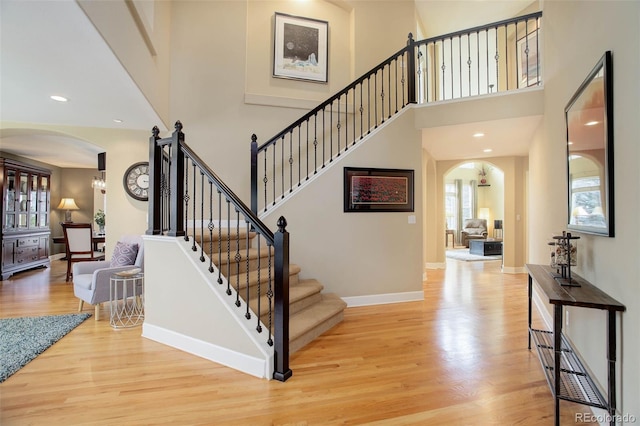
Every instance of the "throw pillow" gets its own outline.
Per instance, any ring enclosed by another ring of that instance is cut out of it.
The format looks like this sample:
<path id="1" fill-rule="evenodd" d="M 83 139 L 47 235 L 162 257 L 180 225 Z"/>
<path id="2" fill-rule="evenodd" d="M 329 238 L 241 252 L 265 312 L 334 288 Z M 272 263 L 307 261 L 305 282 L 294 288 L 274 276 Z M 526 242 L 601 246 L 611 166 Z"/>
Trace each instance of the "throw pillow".
<path id="1" fill-rule="evenodd" d="M 137 256 L 138 250 L 138 244 L 131 244 L 118 241 L 115 246 L 110 263 L 110 267 L 116 267 L 123 266 L 134 265 Z"/>

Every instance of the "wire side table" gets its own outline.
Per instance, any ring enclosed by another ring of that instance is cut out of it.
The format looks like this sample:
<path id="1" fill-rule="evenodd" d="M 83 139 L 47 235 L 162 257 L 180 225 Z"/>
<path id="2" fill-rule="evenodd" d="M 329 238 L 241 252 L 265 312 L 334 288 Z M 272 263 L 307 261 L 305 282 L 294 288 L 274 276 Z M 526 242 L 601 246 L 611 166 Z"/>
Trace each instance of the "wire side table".
<path id="1" fill-rule="evenodd" d="M 141 272 L 122 271 L 114 274 L 110 277 L 110 325 L 114 328 L 124 328 L 133 327 L 142 324 L 144 317 L 144 274 Z"/>

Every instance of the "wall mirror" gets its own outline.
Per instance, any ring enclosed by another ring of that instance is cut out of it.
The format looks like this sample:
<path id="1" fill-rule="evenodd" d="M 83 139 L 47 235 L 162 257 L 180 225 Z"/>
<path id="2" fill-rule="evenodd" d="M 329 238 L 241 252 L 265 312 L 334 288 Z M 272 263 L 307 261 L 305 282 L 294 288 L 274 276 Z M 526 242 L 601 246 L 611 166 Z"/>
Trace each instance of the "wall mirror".
<path id="1" fill-rule="evenodd" d="M 607 51 L 575 93 L 565 108 L 565 115 L 567 136 L 568 184 L 568 229 L 587 233 L 614 237 L 613 145 L 613 93 L 611 52 Z"/>

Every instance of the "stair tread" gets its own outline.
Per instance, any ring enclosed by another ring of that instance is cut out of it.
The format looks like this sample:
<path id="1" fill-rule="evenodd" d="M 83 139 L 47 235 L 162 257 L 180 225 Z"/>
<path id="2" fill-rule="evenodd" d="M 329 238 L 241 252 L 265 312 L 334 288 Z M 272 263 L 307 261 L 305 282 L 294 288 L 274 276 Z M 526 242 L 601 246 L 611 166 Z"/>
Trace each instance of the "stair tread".
<path id="1" fill-rule="evenodd" d="M 341 312 L 345 309 L 347 305 L 344 301 L 334 294 L 329 293 L 327 294 L 323 293 L 321 301 L 302 310 L 296 313 L 290 317 L 290 341 L 296 339 L 323 322 Z"/>

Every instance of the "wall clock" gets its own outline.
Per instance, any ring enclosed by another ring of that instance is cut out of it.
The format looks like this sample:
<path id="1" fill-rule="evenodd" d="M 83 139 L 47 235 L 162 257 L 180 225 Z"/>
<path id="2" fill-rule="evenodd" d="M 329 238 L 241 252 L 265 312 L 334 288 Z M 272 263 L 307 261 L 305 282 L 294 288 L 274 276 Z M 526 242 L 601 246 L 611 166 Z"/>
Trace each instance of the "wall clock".
<path id="1" fill-rule="evenodd" d="M 139 162 L 130 166 L 126 171 L 123 178 L 123 185 L 128 195 L 137 200 L 144 201 L 148 201 L 149 177 L 149 162 Z"/>

